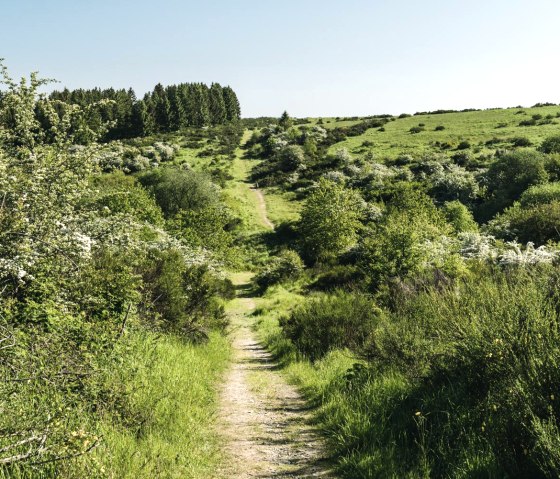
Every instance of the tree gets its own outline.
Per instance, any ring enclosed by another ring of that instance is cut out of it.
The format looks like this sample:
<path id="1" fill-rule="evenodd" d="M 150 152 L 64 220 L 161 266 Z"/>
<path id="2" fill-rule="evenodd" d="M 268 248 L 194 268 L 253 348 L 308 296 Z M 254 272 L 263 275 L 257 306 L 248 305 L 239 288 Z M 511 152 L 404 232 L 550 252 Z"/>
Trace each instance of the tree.
<path id="1" fill-rule="evenodd" d="M 287 130 L 292 127 L 293 123 L 292 119 L 287 112 L 285 110 L 279 120 L 279 125 L 283 130 Z"/>
<path id="2" fill-rule="evenodd" d="M 223 95 L 226 112 L 226 119 L 230 122 L 239 120 L 241 116 L 241 112 L 240 105 L 238 98 L 234 91 L 231 87 L 228 86 L 223 88 Z"/>
<path id="3" fill-rule="evenodd" d="M 306 256 L 313 261 L 330 261 L 356 243 L 358 230 L 361 226 L 360 218 L 363 210 L 363 200 L 357 192 L 325 179 L 321 179 L 317 187 L 307 200 L 302 212 L 299 227 Z"/>
<path id="4" fill-rule="evenodd" d="M 223 90 L 221 86 L 217 83 L 212 83 L 212 84 L 209 90 L 209 108 L 210 120 L 213 125 L 218 125 L 226 123 L 227 116 L 226 107 L 224 99 Z"/>
<path id="5" fill-rule="evenodd" d="M 154 89 L 152 96 L 154 107 L 154 117 L 156 125 L 158 131 L 162 132 L 169 131 L 170 127 L 170 104 L 165 90 L 161 84 L 158 84 Z"/>
<path id="6" fill-rule="evenodd" d="M 174 85 L 166 87 L 166 91 L 170 106 L 169 123 L 170 121 L 169 127 L 171 131 L 177 131 L 186 126 L 186 116 L 183 104 L 180 98 L 179 91 L 178 87 Z"/>

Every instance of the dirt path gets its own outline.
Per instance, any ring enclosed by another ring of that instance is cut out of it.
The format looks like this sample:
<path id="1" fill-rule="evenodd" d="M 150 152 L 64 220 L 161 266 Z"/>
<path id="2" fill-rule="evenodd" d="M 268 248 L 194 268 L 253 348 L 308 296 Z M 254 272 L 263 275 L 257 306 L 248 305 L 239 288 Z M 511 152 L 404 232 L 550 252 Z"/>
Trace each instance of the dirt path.
<path id="1" fill-rule="evenodd" d="M 257 203 L 259 214 L 263 223 L 268 228 L 272 230 L 274 229 L 274 224 L 270 220 L 267 215 L 266 203 L 262 191 L 255 187 L 252 187 L 251 190 L 256 194 L 258 203 Z"/>
<path id="2" fill-rule="evenodd" d="M 239 297 L 230 304 L 229 311 L 232 323 L 231 334 L 235 353 L 232 367 L 227 375 L 221 396 L 220 424 L 226 441 L 227 464 L 222 472 L 222 477 L 239 479 L 258 478 L 264 479 L 334 478 L 325 462 L 323 445 L 317 433 L 309 423 L 310 413 L 306 404 L 295 388 L 288 384 L 270 355 L 255 339 L 250 326 L 250 314 L 255 307 L 255 300 L 250 297 Z"/>

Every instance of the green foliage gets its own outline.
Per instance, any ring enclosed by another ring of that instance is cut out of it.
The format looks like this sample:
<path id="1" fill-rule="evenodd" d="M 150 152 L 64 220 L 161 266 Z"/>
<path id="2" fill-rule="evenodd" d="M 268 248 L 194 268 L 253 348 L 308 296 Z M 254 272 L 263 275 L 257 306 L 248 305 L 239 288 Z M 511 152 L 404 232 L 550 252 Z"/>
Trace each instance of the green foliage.
<path id="1" fill-rule="evenodd" d="M 144 294 L 143 314 L 148 317 L 154 312 L 153 322 L 158 326 L 165 330 L 176 332 L 188 338 L 193 338 L 199 340 L 207 338 L 208 328 L 224 328 L 226 323 L 223 307 L 216 297 L 221 288 L 220 281 L 214 278 L 207 266 L 188 265 L 179 251 L 172 250 L 162 252 L 154 251 L 143 272 Z"/>
<path id="2" fill-rule="evenodd" d="M 305 159 L 305 154 L 303 148 L 298 145 L 289 145 L 280 149 L 275 155 L 274 160 L 281 171 L 288 172 L 294 171 L 304 165 Z"/>
<path id="3" fill-rule="evenodd" d="M 361 224 L 360 219 L 363 209 L 363 204 L 360 196 L 357 192 L 345 188 L 339 184 L 323 179 L 307 200 L 301 214 L 299 228 L 301 235 L 305 254 L 312 261 L 326 261 L 331 260 L 355 244 Z"/>
<path id="4" fill-rule="evenodd" d="M 376 289 L 390 278 L 404 278 L 420 271 L 426 258 L 426 242 L 435 240 L 447 232 L 449 228 L 441 212 L 437 210 L 430 198 L 422 193 L 406 187 L 401 187 L 394 192 L 394 197 L 387 212 L 377 226 L 372 230 L 367 232 L 360 244 L 359 263 L 364 274 L 368 277 L 372 288 Z"/>
<path id="5" fill-rule="evenodd" d="M 289 280 L 295 280 L 300 276 L 304 269 L 304 264 L 297 252 L 287 249 L 282 251 L 269 262 L 266 268 L 255 277 L 255 282 L 261 289 L 265 289 L 270 286 L 277 283 Z"/>
<path id="6" fill-rule="evenodd" d="M 284 111 L 280 118 L 278 122 L 279 126 L 284 130 L 287 130 L 291 128 L 293 124 L 293 120 L 292 120 L 287 112 L 288 111 Z"/>
<path id="7" fill-rule="evenodd" d="M 139 181 L 147 188 L 152 191 L 157 202 L 166 216 L 170 217 L 184 210 L 200 210 L 215 205 L 219 199 L 219 193 L 215 186 L 205 175 L 192 171 L 173 168 L 163 168 L 161 169 L 153 170 L 143 174 L 139 177 Z"/>
<path id="8" fill-rule="evenodd" d="M 505 154 L 491 164 L 486 175 L 486 181 L 489 198 L 485 207 L 484 217 L 488 219 L 490 214 L 501 211 L 518 199 L 525 190 L 531 186 L 547 182 L 548 174 L 545 168 L 545 158 L 540 154 L 534 151 L 528 150 L 520 150 L 515 152 Z"/>
<path id="9" fill-rule="evenodd" d="M 330 295 L 310 299 L 296 309 L 291 315 L 280 320 L 280 324 L 285 334 L 302 354 L 312 361 L 322 358 L 331 350 L 347 348 L 354 351 L 359 351 L 366 342 L 369 336 L 375 328 L 380 317 L 380 311 L 368 297 L 361 294 L 339 291 Z"/>
<path id="10" fill-rule="evenodd" d="M 448 202 L 443 205 L 442 210 L 447 222 L 453 227 L 455 233 L 458 233 L 478 230 L 478 226 L 474 219 L 472 214 L 466 206 L 459 201 L 451 201 L 453 202 Z"/>
<path id="11" fill-rule="evenodd" d="M 560 200 L 554 200 L 548 203 L 536 203 L 525 206 L 516 203 L 494 219 L 489 224 L 489 229 L 497 236 L 506 239 L 519 241 L 523 243 L 532 242 L 539 246 L 544 245 L 549 241 L 560 242 Z"/>
<path id="12" fill-rule="evenodd" d="M 548 183 L 532 186 L 523 192 L 520 198 L 520 202 L 522 206 L 531 206 L 548 203 L 560 200 L 560 182 L 556 182 L 554 183 Z"/>
<path id="13" fill-rule="evenodd" d="M 539 149 L 544 153 L 551 154 L 560 153 L 560 135 L 556 135 L 547 138 L 543 141 Z"/>

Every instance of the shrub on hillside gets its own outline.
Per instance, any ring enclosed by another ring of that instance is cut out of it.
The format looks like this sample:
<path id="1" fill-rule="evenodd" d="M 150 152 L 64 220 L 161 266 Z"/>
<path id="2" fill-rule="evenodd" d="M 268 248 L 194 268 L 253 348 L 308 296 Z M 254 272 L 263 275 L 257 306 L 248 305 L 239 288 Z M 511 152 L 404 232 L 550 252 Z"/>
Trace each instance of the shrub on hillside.
<path id="1" fill-rule="evenodd" d="M 274 284 L 289 280 L 295 280 L 300 276 L 304 269 L 304 264 L 297 252 L 287 249 L 282 251 L 276 256 L 271 259 L 266 268 L 255 277 L 255 282 L 261 289 L 265 289 Z"/>
<path id="2" fill-rule="evenodd" d="M 512 207 L 508 208 L 489 223 L 489 231 L 501 238 L 520 241 L 522 243 L 526 243 L 530 242 L 539 245 L 544 245 L 549 241 L 560 242 L 560 199 L 549 203 L 541 204 L 537 203 L 523 208 L 519 203 L 515 203 Z"/>
<path id="3" fill-rule="evenodd" d="M 526 189 L 533 185 L 544 183 L 548 180 L 548 174 L 545 168 L 545 157 L 541 153 L 530 150 L 519 150 L 514 152 L 502 154 L 495 162 L 491 164 L 484 178 L 487 188 L 488 200 L 484 206 L 482 213 L 483 219 L 489 219 L 494 213 L 502 210 L 517 200 Z"/>
<path id="4" fill-rule="evenodd" d="M 548 154 L 553 153 L 560 153 L 560 135 L 556 135 L 547 138 L 544 140 L 539 149 L 544 153 Z"/>
<path id="5" fill-rule="evenodd" d="M 560 201 L 560 182 L 553 183 L 548 183 L 531 186 L 525 191 L 523 193 L 520 198 L 520 202 L 522 206 L 533 206 L 533 205 L 549 203 L 553 201 Z"/>
<path id="6" fill-rule="evenodd" d="M 380 317 L 381 313 L 372 300 L 363 294 L 339 291 L 333 294 L 310 299 L 300 306 L 288 317 L 281 319 L 280 323 L 287 337 L 291 339 L 299 352 L 312 361 L 318 360 L 327 354 L 330 350 L 347 348 L 353 351 L 359 351 L 375 328 Z"/>

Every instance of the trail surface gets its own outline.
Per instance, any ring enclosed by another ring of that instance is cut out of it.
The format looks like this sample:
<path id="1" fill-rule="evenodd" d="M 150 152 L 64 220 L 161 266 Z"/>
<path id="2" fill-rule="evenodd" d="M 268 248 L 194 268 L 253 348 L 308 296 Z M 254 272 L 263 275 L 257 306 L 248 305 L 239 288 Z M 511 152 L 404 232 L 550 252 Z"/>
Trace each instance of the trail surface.
<path id="1" fill-rule="evenodd" d="M 268 228 L 274 230 L 274 225 L 267 216 L 267 212 L 265 199 L 263 194 L 261 190 L 255 187 L 250 188 L 255 194 L 257 198 L 257 205 L 259 214 L 263 223 Z"/>
<path id="2" fill-rule="evenodd" d="M 321 478 L 333 478 L 324 458 L 324 447 L 318 434 L 310 424 L 310 412 L 305 402 L 295 388 L 287 383 L 270 355 L 255 339 L 250 326 L 250 314 L 255 307 L 255 300 L 251 297 L 240 297 L 231 302 L 229 311 L 232 323 L 232 336 L 234 351 L 233 365 L 227 375 L 221 396 L 220 423 L 223 428 L 222 433 L 226 440 L 227 465 L 222 472 L 222 477 L 243 479 L 254 478 L 270 479 Z"/>

